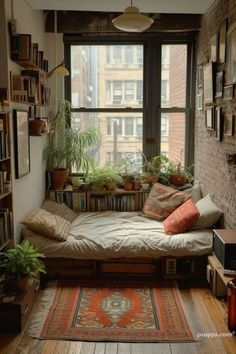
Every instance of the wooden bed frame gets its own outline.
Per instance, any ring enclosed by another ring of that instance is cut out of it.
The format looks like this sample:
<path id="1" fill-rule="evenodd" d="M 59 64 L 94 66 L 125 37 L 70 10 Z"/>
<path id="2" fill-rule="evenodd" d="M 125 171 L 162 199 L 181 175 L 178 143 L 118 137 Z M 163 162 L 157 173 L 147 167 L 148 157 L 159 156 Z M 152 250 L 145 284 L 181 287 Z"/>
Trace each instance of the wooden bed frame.
<path id="1" fill-rule="evenodd" d="M 130 281 L 137 280 L 141 281 L 163 279 L 186 279 L 201 278 L 205 277 L 207 261 L 207 256 L 189 256 L 187 257 L 165 257 L 158 259 L 139 258 L 127 259 L 89 260 L 83 260 L 60 258 L 45 258 L 45 262 L 47 274 L 45 275 L 46 279 L 74 279 L 90 281 L 105 280 L 115 281 L 120 280 Z"/>

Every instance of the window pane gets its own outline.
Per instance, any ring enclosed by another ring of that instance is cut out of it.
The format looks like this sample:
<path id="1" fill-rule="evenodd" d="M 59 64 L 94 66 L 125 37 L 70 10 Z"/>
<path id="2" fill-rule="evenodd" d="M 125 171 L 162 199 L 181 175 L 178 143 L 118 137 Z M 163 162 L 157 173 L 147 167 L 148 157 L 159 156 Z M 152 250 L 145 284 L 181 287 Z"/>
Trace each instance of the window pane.
<path id="1" fill-rule="evenodd" d="M 185 113 L 181 113 L 162 113 L 161 116 L 161 154 L 166 155 L 169 159 L 173 161 L 180 162 L 184 165 L 185 147 Z"/>
<path id="2" fill-rule="evenodd" d="M 76 108 L 80 107 L 91 108 L 118 108 L 131 107 L 135 108 L 142 107 L 143 103 L 143 47 L 142 45 L 75 45 L 71 47 L 71 73 L 72 105 Z"/>
<path id="3" fill-rule="evenodd" d="M 162 82 L 161 87 L 161 107 L 186 107 L 186 90 L 187 50 L 187 45 L 162 45 L 162 57 L 161 59 L 162 63 L 161 78 Z"/>
<path id="4" fill-rule="evenodd" d="M 143 145 L 142 139 L 143 133 L 143 121 L 142 114 L 138 113 L 98 113 L 78 112 L 74 112 L 73 115 L 77 125 L 83 129 L 89 126 L 96 128 L 99 134 L 99 142 L 96 147 L 95 147 L 88 152 L 93 159 L 96 165 L 100 166 L 117 164 L 123 157 L 131 156 L 135 165 L 137 163 L 139 168 L 141 165 Z M 80 172 L 73 169 L 72 172 Z"/>

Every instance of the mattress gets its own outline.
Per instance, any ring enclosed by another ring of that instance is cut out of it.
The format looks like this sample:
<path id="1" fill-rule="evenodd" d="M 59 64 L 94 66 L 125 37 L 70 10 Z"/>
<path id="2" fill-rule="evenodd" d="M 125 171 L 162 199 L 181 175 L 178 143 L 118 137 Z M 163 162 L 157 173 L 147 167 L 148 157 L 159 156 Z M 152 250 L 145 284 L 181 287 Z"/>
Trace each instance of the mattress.
<path id="1" fill-rule="evenodd" d="M 211 253 L 212 249 L 212 230 L 208 229 L 195 230 L 175 235 L 166 235 L 163 230 L 163 223 L 142 216 L 135 212 L 118 212 L 108 211 L 106 212 L 89 212 L 81 213 L 72 223 L 68 237 L 65 242 L 59 242 L 48 238 L 26 228 L 23 229 L 23 237 L 27 239 L 47 257 L 58 257 L 89 260 L 102 260 L 114 258 L 131 258 L 144 257 L 157 259 L 161 257 L 170 256 L 178 257 L 183 256 L 205 255 Z"/>

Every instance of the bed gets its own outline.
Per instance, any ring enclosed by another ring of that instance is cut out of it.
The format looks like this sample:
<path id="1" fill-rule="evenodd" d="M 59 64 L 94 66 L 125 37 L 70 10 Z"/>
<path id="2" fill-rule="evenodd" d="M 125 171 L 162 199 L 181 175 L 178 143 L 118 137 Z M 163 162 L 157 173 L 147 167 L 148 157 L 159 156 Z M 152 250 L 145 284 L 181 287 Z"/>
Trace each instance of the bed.
<path id="1" fill-rule="evenodd" d="M 222 212 L 214 203 L 209 194 L 202 198 L 199 186 L 195 185 L 192 189 L 183 192 L 156 183 L 151 190 L 141 212 L 108 211 L 76 213 L 64 204 L 59 204 L 54 201 L 46 200 L 41 208 L 33 210 L 23 221 L 23 237 L 28 240 L 44 254 L 48 277 L 68 277 L 72 276 L 97 279 L 134 278 L 173 278 L 178 279 L 205 276 L 207 255 L 212 252 L 212 227 L 221 216 Z"/>
<path id="2" fill-rule="evenodd" d="M 58 242 L 25 227 L 23 229 L 23 236 L 27 239 L 46 256 L 46 261 L 48 277 L 57 277 L 74 275 L 75 276 L 97 278 L 120 276 L 125 273 L 126 277 L 141 276 L 155 278 L 159 277 L 174 278 L 196 277 L 205 272 L 205 258 L 212 250 L 212 229 L 201 229 L 170 236 L 165 234 L 163 228 L 163 223 L 140 215 L 136 212 L 108 212 L 86 212 L 79 215 L 72 221 L 68 237 L 65 242 Z"/>

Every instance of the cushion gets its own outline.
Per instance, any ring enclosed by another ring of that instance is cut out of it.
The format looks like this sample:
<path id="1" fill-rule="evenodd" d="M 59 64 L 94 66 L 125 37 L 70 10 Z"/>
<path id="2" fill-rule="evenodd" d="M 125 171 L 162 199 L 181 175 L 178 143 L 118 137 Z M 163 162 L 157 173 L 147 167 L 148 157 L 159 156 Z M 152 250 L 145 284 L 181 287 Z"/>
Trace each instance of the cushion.
<path id="1" fill-rule="evenodd" d="M 51 213 L 43 209 L 37 208 L 29 213 L 21 222 L 24 225 L 30 229 L 50 238 L 60 241 L 65 241 L 68 235 L 71 224 L 70 222 L 57 215 Z"/>
<path id="2" fill-rule="evenodd" d="M 161 221 L 167 217 L 180 205 L 187 200 L 191 198 L 190 194 L 183 192 L 177 190 L 158 183 L 154 184 L 144 205 L 143 210 L 144 214 L 149 217 Z"/>
<path id="3" fill-rule="evenodd" d="M 165 233 L 170 234 L 175 234 L 184 232 L 195 222 L 196 222 L 199 217 L 199 212 L 191 198 L 189 199 L 180 206 L 171 214 L 164 220 L 163 225 Z"/>
<path id="4" fill-rule="evenodd" d="M 210 194 L 207 194 L 207 195 L 196 203 L 196 206 L 200 214 L 200 216 L 198 220 L 192 225 L 191 229 L 196 229 L 209 228 L 213 226 L 219 219 L 223 214 L 222 210 L 218 208 L 212 200 Z"/>
<path id="5" fill-rule="evenodd" d="M 195 204 L 202 198 L 201 189 L 199 184 L 197 184 L 191 187 L 192 188 L 185 189 L 185 192 L 190 194 L 192 199 Z"/>
<path id="6" fill-rule="evenodd" d="M 70 222 L 72 222 L 78 215 L 77 213 L 68 207 L 63 203 L 60 203 L 60 204 L 54 201 L 47 199 L 46 199 L 41 207 L 51 213 L 58 215 Z"/>

